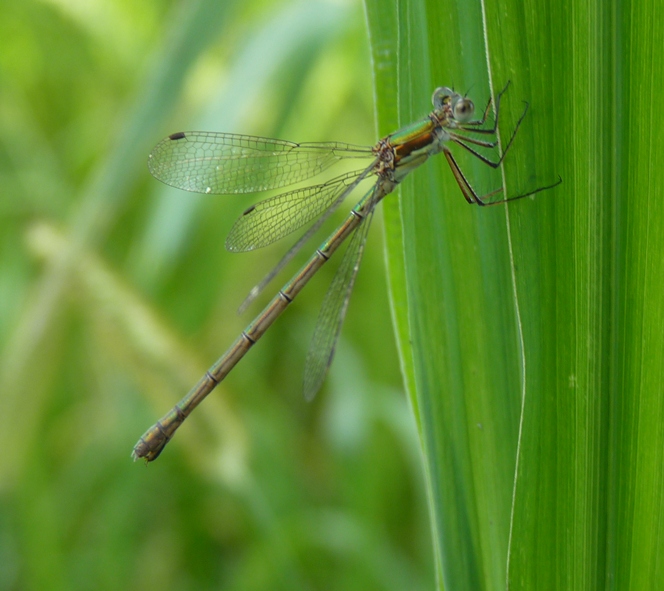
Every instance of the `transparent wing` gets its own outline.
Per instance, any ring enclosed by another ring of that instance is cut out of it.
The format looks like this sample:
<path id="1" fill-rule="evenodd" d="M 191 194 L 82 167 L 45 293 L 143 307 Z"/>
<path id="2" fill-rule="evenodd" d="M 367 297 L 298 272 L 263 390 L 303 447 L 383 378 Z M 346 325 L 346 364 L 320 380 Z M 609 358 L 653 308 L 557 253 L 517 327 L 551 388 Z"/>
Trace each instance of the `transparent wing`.
<path id="1" fill-rule="evenodd" d="M 296 143 L 274 139 L 227 133 L 205 132 L 180 132 L 171 135 L 156 145 L 148 159 L 148 168 L 155 178 L 171 186 L 193 192 L 217 194 L 251 193 L 286 186 L 310 178 L 341 159 L 367 157 L 372 155 L 372 148 L 337 142 L 319 143 Z"/>
<path id="2" fill-rule="evenodd" d="M 263 280 L 252 289 L 239 308 L 238 313 L 242 313 L 256 298 L 265 288 L 270 282 L 295 256 L 301 249 L 322 226 L 329 217 L 337 210 L 339 206 L 354 189 L 374 171 L 379 161 L 376 159 L 355 178 L 351 183 L 347 185 L 343 192 L 339 193 L 337 198 L 296 243 L 289 250 L 280 260 L 278 264 L 263 278 Z"/>
<path id="3" fill-rule="evenodd" d="M 306 359 L 304 377 L 304 396 L 307 401 L 312 400 L 322 385 L 333 359 L 335 348 L 341 329 L 354 283 L 360 263 L 373 214 L 373 210 L 355 231 L 347 248 L 340 266 L 335 275 L 323 302 Z"/>
<path id="4" fill-rule="evenodd" d="M 226 248 L 230 251 L 239 252 L 248 251 L 268 245 L 297 230 L 335 204 L 340 197 L 365 170 L 348 173 L 334 178 L 323 184 L 310 186 L 280 194 L 262 201 L 246 210 L 233 226 L 226 240 Z"/>

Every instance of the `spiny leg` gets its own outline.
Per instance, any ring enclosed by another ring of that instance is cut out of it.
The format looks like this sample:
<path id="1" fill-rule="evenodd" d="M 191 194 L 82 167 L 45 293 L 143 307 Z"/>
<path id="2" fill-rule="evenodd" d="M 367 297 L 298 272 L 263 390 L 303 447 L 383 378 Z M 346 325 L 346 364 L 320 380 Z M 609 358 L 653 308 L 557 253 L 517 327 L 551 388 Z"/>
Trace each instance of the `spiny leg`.
<path id="1" fill-rule="evenodd" d="M 485 163 L 493 168 L 500 166 L 511 146 L 529 107 L 527 102 L 525 108 L 516 125 L 506 146 L 499 159 L 495 162 L 484 156 L 465 143 L 466 142 L 489 148 L 494 148 L 498 142 L 487 142 L 468 137 L 462 136 L 455 133 L 450 133 L 450 137 L 454 142 L 463 147 L 473 155 Z"/>
<path id="2" fill-rule="evenodd" d="M 502 191 L 502 188 L 498 189 L 480 197 L 477 194 L 461 170 L 449 149 L 445 148 L 444 147 L 443 152 L 447 160 L 456 181 L 464 197 L 469 204 L 485 205 L 482 200 Z"/>
<path id="3" fill-rule="evenodd" d="M 446 147 L 443 151 L 457 183 L 464 197 L 469 204 L 476 204 L 480 206 L 489 206 L 504 203 L 531 196 L 545 190 L 553 188 L 562 182 L 562 178 L 559 176 L 556 182 L 525 193 L 502 199 L 497 201 L 489 202 L 484 201 L 491 196 L 504 192 L 502 187 L 480 196 L 475 191 L 459 167 L 452 153 Z"/>
<path id="4" fill-rule="evenodd" d="M 475 133 L 488 134 L 496 134 L 499 118 L 500 106 L 501 98 L 512 82 L 508 81 L 504 88 L 501 90 L 496 99 L 496 113 L 493 127 L 488 129 L 476 129 L 477 126 L 483 125 L 486 121 L 492 101 L 491 96 L 489 99 L 481 119 L 458 124 L 458 128 L 464 130 L 471 131 Z"/>
<path id="5" fill-rule="evenodd" d="M 478 205 L 485 206 L 491 206 L 513 201 L 534 195 L 538 193 L 555 187 L 562 183 L 562 177 L 558 174 L 558 180 L 551 184 L 537 188 L 531 191 L 496 201 L 487 203 L 482 201 L 485 198 L 502 191 L 502 188 L 487 194 L 479 198 Z"/>

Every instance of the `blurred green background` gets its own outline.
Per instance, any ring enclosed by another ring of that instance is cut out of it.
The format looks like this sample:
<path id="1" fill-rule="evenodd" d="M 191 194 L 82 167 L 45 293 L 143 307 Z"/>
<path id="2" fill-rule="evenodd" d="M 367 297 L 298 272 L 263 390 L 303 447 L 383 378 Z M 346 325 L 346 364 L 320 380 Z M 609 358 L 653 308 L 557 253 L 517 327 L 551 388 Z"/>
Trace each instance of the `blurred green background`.
<path id="1" fill-rule="evenodd" d="M 4 413 L 0 436 L 0 589 L 429 589 L 434 580 L 426 502 L 414 423 L 402 388 L 386 293 L 380 220 L 374 225 L 331 372 L 322 392 L 311 405 L 301 399 L 302 370 L 317 311 L 336 266 L 330 264 L 187 423 L 159 459 L 147 468 L 128 457 L 139 435 L 177 401 L 258 312 L 263 300 L 241 317 L 235 313 L 242 299 L 292 242 L 249 254 L 227 254 L 223 241 L 234 220 L 256 197 L 207 197 L 169 189 L 150 177 L 145 162 L 152 146 L 171 132 L 196 129 L 232 131 L 303 141 L 337 140 L 370 145 L 376 139 L 366 22 L 360 0 L 273 0 L 172 2 L 27 1 L 0 4 L 0 400 Z"/>

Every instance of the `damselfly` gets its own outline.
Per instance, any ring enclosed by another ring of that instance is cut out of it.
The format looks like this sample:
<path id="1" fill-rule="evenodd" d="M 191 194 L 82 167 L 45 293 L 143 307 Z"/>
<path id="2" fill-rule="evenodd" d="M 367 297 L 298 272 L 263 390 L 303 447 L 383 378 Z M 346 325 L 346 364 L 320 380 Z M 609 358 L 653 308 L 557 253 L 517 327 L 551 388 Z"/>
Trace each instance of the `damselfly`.
<path id="1" fill-rule="evenodd" d="M 159 181 L 184 190 L 210 194 L 250 193 L 283 187 L 308 179 L 340 160 L 351 158 L 372 158 L 371 164 L 357 171 L 343 174 L 321 184 L 293 190 L 264 200 L 247 209 L 234 225 L 226 241 L 227 248 L 232 251 L 247 251 L 270 244 L 317 218 L 316 222 L 286 254 L 272 271 L 250 294 L 243 306 L 253 299 L 299 250 L 362 181 L 373 175 L 375 182 L 342 223 L 315 252 L 302 268 L 279 292 L 186 396 L 140 438 L 131 454 L 134 459 L 145 458 L 148 462 L 157 458 L 177 429 L 198 404 L 216 387 L 294 299 L 310 279 L 329 259 L 345 240 L 351 240 L 323 303 L 305 365 L 304 394 L 307 400 L 312 399 L 320 387 L 331 363 L 375 207 L 407 175 L 434 154 L 443 153 L 467 203 L 483 206 L 519 199 L 556 186 L 561 180 L 525 193 L 496 200 L 488 199 L 503 192 L 501 188 L 482 196 L 477 194 L 458 165 L 449 147 L 450 143 L 460 146 L 487 165 L 497 169 L 509 150 L 528 108 L 527 103 L 501 155 L 493 161 L 481 151 L 496 148 L 500 101 L 509 83 L 496 98 L 494 124 L 486 127 L 491 99 L 480 119 L 473 119 L 474 105 L 471 100 L 446 87 L 437 88 L 432 95 L 433 111 L 426 117 L 382 139 L 371 148 L 335 142 L 299 144 L 280 140 L 226 133 L 202 132 L 183 132 L 172 134 L 157 145 L 149 157 L 149 170 Z"/>

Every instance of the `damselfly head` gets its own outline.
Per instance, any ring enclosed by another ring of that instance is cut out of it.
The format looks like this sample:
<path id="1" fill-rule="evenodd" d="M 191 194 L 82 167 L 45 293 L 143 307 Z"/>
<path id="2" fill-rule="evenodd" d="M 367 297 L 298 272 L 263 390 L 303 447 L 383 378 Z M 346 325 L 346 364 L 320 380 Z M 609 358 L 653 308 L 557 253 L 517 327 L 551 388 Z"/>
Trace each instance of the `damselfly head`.
<path id="1" fill-rule="evenodd" d="M 460 95 L 448 87 L 439 87 L 434 92 L 432 98 L 432 102 L 436 110 L 446 110 L 457 122 L 465 122 L 471 119 L 474 113 L 474 105 L 472 101 L 466 97 Z"/>

